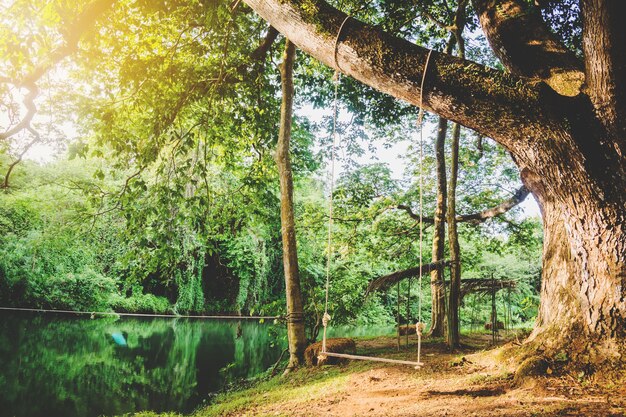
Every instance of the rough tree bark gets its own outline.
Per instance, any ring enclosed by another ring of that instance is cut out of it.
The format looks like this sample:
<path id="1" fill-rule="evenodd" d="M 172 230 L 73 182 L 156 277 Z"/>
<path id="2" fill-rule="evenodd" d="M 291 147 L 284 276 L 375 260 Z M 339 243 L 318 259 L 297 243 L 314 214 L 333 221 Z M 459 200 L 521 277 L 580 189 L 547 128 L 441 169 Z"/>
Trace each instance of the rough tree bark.
<path id="1" fill-rule="evenodd" d="M 530 158 L 523 154 L 532 150 L 520 149 L 514 156 L 521 170 L 523 181 L 539 203 L 543 218 L 544 240 L 541 303 L 535 328 L 529 340 L 548 354 L 563 350 L 579 364 L 612 365 L 625 356 L 626 292 L 626 234 L 624 228 L 626 217 L 626 152 L 624 85 L 626 74 L 626 35 L 621 27 L 617 2 L 605 0 L 585 0 L 581 2 L 584 23 L 583 32 L 584 63 L 580 63 L 562 46 L 556 47 L 548 35 L 537 35 L 534 44 L 536 55 L 531 57 L 507 35 L 508 31 L 520 30 L 526 22 L 519 18 L 498 18 L 496 12 L 487 17 L 486 11 L 494 7 L 486 1 L 474 0 L 475 6 L 481 17 L 481 24 L 494 50 L 510 71 L 526 76 L 536 74 L 564 95 L 579 94 L 568 105 L 564 119 L 571 123 L 570 128 L 555 137 L 551 148 Z M 554 83 L 554 74 L 559 72 L 569 74 Z M 510 0 L 502 3 L 523 7 L 520 2 Z M 538 59 L 548 52 L 552 59 Z M 536 28 L 544 25 L 536 16 Z"/>
<path id="2" fill-rule="evenodd" d="M 523 0 L 474 0 L 473 4 L 489 41 L 509 73 L 490 69 L 470 61 L 432 52 L 422 99 L 426 108 L 452 121 L 457 122 L 497 141 L 510 151 L 521 171 L 525 184 L 538 201 L 542 210 L 545 234 L 541 305 L 538 321 L 530 340 L 550 353 L 567 348 L 578 363 L 602 365 L 626 356 L 626 133 L 626 119 L 618 117 L 626 108 L 624 96 L 626 33 L 619 25 L 619 2 L 606 0 L 582 0 L 584 51 L 584 66 L 554 37 L 538 15 L 530 24 L 525 17 L 531 13 Z M 315 58 L 375 88 L 416 105 L 420 103 L 420 83 L 428 50 L 351 18 L 346 21 L 337 41 L 339 29 L 346 15 L 321 0 L 244 0 L 260 15 Z M 520 42 L 518 37 L 532 29 L 532 42 Z M 508 6 L 521 8 L 522 13 L 506 13 Z M 581 89 L 581 73 L 586 87 Z"/>
<path id="3" fill-rule="evenodd" d="M 283 246 L 283 259 L 286 290 L 287 312 L 287 326 L 289 349 L 290 356 L 288 369 L 293 369 L 303 364 L 306 342 L 303 303 L 299 274 L 293 204 L 293 183 L 289 149 L 290 145 L 294 88 L 293 83 L 293 67 L 295 56 L 295 45 L 287 39 L 286 43 L 283 62 L 280 67 L 282 88 L 281 118 L 276 155 L 276 160 L 279 172 L 281 200 L 281 230 Z"/>

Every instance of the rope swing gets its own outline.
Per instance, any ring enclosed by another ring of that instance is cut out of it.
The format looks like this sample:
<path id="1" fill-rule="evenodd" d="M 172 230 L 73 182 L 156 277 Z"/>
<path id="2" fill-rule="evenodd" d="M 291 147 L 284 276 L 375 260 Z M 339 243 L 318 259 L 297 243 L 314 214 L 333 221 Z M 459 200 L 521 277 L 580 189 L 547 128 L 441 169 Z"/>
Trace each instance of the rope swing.
<path id="1" fill-rule="evenodd" d="M 341 24 L 334 43 L 334 50 L 335 72 L 333 77 L 334 87 L 333 117 L 332 128 L 332 141 L 329 180 L 328 178 L 329 188 L 328 219 L 326 276 L 325 295 L 325 306 L 322 321 L 323 326 L 322 349 L 319 357 L 323 358 L 327 356 L 355 360 L 366 360 L 413 366 L 417 369 L 424 365 L 421 361 L 421 341 L 425 325 L 422 321 L 422 293 L 421 289 L 422 281 L 423 235 L 423 132 L 422 128 L 424 115 L 423 104 L 423 95 L 425 79 L 432 51 L 428 52 L 422 76 L 420 88 L 420 108 L 417 123 L 420 135 L 419 158 L 419 215 L 420 219 L 419 248 L 419 263 L 420 267 L 419 274 L 418 319 L 416 326 L 416 332 L 418 340 L 417 347 L 417 361 L 410 361 L 328 352 L 326 348 L 327 334 L 327 328 L 331 318 L 328 312 L 331 264 L 333 252 L 333 242 L 332 238 L 333 226 L 333 203 L 336 150 L 339 141 L 337 130 L 338 104 L 338 88 L 340 81 L 340 76 L 338 58 L 338 45 L 343 28 L 350 16 L 348 14 Z"/>

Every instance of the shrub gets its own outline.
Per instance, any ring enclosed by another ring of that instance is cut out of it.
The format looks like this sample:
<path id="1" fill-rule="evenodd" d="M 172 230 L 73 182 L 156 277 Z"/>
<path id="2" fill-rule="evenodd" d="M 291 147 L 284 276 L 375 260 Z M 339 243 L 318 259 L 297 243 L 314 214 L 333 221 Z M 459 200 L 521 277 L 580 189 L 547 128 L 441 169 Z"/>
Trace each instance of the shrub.
<path id="1" fill-rule="evenodd" d="M 86 269 L 77 273 L 67 273 L 57 277 L 50 277 L 29 282 L 28 297 L 37 308 L 66 309 L 84 311 L 101 311 L 109 308 L 109 296 L 117 291 L 115 280 L 104 276 L 90 269 Z"/>
<path id="2" fill-rule="evenodd" d="M 130 297 L 126 298 L 116 293 L 109 297 L 109 305 L 114 311 L 124 313 L 141 313 L 162 314 L 166 314 L 170 312 L 170 303 L 166 298 L 157 296 L 150 294 L 134 294 Z"/>

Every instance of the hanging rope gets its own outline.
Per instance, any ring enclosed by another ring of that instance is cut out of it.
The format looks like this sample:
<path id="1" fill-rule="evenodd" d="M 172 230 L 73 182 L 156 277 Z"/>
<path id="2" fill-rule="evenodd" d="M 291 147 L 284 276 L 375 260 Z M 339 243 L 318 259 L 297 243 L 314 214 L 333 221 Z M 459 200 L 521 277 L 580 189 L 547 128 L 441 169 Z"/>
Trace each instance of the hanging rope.
<path id="1" fill-rule="evenodd" d="M 329 181 L 328 231 L 327 250 L 326 278 L 325 299 L 325 308 L 322 320 L 323 327 L 322 354 L 326 353 L 327 326 L 332 317 L 328 313 L 329 293 L 330 279 L 331 261 L 333 252 L 332 241 L 333 217 L 333 204 L 334 182 L 335 160 L 335 149 L 338 143 L 337 126 L 338 100 L 338 88 L 340 76 L 339 72 L 335 71 L 333 78 L 334 84 L 334 98 L 333 111 L 332 134 L 333 141 L 331 149 L 331 157 Z"/>
<path id="2" fill-rule="evenodd" d="M 337 35 L 335 39 L 333 55 L 336 68 L 335 77 L 337 77 L 338 72 L 340 69 L 338 61 L 338 45 L 340 38 L 340 36 L 344 27 L 344 26 L 349 19 L 351 15 L 347 15 L 342 22 L 337 33 Z"/>
<path id="3" fill-rule="evenodd" d="M 429 50 L 423 72 L 420 87 L 420 107 L 418 115 L 417 126 L 419 130 L 419 262 L 420 268 L 418 282 L 419 280 L 418 313 L 418 321 L 416 325 L 416 334 L 418 338 L 417 362 L 421 362 L 421 340 L 423 331 L 425 327 L 422 321 L 422 279 L 423 247 L 423 160 L 424 153 L 423 146 L 423 119 L 424 115 L 423 102 L 423 95 L 426 75 L 432 51 L 433 50 Z"/>
<path id="4" fill-rule="evenodd" d="M 335 166 L 335 153 L 338 142 L 337 128 L 338 106 L 338 88 L 340 80 L 339 64 L 337 54 L 339 40 L 343 29 L 350 16 L 346 15 L 340 26 L 335 40 L 333 53 L 336 69 L 333 77 L 334 87 L 333 115 L 332 128 L 332 140 L 331 157 L 329 181 L 329 203 L 328 214 L 329 218 L 328 223 L 327 257 L 326 272 L 325 303 L 325 307 L 324 314 L 322 318 L 323 329 L 322 348 L 322 354 L 326 353 L 327 328 L 332 316 L 328 314 L 329 293 L 331 262 L 333 252 L 332 243 L 333 215 L 334 174 Z"/>
<path id="5" fill-rule="evenodd" d="M 352 355 L 326 352 L 327 330 L 331 317 L 328 313 L 330 278 L 330 274 L 333 250 L 332 242 L 333 220 L 333 202 L 336 149 L 338 142 L 337 126 L 338 108 L 338 88 L 340 80 L 338 57 L 338 45 L 343 27 L 350 17 L 348 14 L 340 25 L 334 44 L 334 50 L 335 72 L 333 77 L 334 85 L 333 119 L 332 124 L 332 141 L 329 181 L 328 229 L 325 298 L 324 314 L 322 318 L 323 329 L 321 357 L 328 356 L 351 359 L 376 361 L 409 365 L 421 368 L 421 338 L 425 326 L 422 322 L 422 294 L 421 290 L 422 280 L 423 237 L 423 131 L 422 127 L 424 114 L 423 105 L 423 94 L 426 74 L 432 51 L 430 49 L 425 63 L 420 86 L 420 107 L 417 124 L 420 132 L 419 179 L 420 188 L 419 205 L 420 224 L 419 245 L 419 259 L 420 269 L 419 277 L 418 320 L 416 324 L 416 330 L 418 342 L 417 362 Z"/>

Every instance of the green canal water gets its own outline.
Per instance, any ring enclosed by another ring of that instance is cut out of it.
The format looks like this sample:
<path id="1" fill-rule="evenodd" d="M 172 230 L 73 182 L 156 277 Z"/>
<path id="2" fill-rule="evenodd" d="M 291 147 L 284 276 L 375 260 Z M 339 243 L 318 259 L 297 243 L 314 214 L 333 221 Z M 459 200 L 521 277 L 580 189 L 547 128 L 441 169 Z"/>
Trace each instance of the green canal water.
<path id="1" fill-rule="evenodd" d="M 56 314 L 14 314 L 0 313 L 0 417 L 89 417 L 118 415 L 142 410 L 190 412 L 209 401 L 212 394 L 218 392 L 228 384 L 259 375 L 275 363 L 286 343 L 283 327 L 253 320 L 214 320 L 147 318 L 101 318 L 93 319 Z M 390 328 L 368 328 L 352 329 L 340 328 L 331 330 L 330 335 L 363 336 L 393 332 Z"/>
<path id="2" fill-rule="evenodd" d="M 84 417 L 120 414 L 142 410 L 190 412 L 208 399 L 210 394 L 218 391 L 228 383 L 261 374 L 276 361 L 285 343 L 283 331 L 278 327 L 252 320 L 146 319 L 140 318 L 77 318 L 56 314 L 49 315 L 1 314 L 0 319 L 0 416 L 33 417 Z"/>

